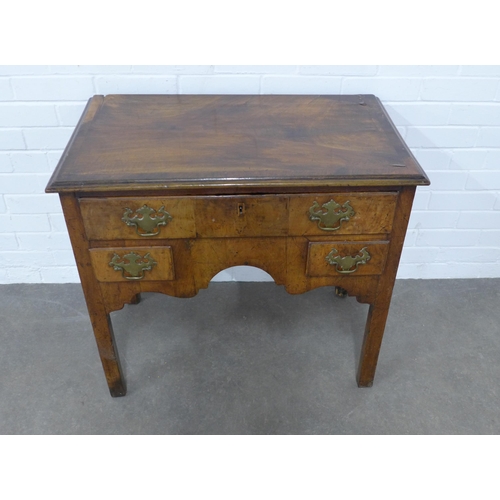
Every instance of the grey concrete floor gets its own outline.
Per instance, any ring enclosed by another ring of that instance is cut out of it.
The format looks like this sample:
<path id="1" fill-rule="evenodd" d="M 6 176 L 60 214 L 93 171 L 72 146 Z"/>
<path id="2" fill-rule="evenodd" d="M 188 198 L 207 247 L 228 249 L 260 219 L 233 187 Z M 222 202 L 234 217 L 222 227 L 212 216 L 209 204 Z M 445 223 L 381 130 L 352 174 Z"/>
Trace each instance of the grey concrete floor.
<path id="1" fill-rule="evenodd" d="M 406 280 L 397 282 L 373 388 L 359 389 L 354 381 L 368 305 L 359 304 L 354 298 L 337 299 L 332 288 L 323 288 L 293 297 L 273 283 L 214 283 L 191 299 L 179 299 L 157 294 L 144 294 L 141 303 L 111 314 L 129 393 L 123 398 L 110 398 L 97 352 L 80 285 L 0 285 L 0 434 L 500 434 L 500 279 L 469 280 Z"/>

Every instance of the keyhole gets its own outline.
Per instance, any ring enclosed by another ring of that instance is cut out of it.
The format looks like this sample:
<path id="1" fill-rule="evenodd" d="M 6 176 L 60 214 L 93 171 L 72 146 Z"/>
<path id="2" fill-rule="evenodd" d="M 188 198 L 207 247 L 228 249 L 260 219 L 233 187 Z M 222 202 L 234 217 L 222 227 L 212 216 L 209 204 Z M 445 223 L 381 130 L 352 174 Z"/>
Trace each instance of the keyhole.
<path id="1" fill-rule="evenodd" d="M 239 203 L 238 206 L 238 215 L 240 216 L 244 214 L 245 207 L 244 203 Z"/>

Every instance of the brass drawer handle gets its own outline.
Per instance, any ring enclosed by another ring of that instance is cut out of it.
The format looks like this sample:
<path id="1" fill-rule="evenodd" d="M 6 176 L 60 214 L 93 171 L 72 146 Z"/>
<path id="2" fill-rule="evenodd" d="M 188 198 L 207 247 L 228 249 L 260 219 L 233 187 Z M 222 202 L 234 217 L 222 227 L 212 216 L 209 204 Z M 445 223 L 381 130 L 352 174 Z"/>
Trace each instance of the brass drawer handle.
<path id="1" fill-rule="evenodd" d="M 144 204 L 142 207 L 136 210 L 134 215 L 132 217 L 133 212 L 130 208 L 126 208 L 123 216 L 121 220 L 129 226 L 135 227 L 137 234 L 144 237 L 148 237 L 157 236 L 160 232 L 160 226 L 165 226 L 174 218 L 167 212 L 166 212 L 163 205 L 159 210 L 155 210 Z"/>
<path id="2" fill-rule="evenodd" d="M 309 217 L 311 221 L 318 221 L 318 228 L 325 231 L 334 231 L 340 229 L 341 223 L 343 221 L 347 221 L 356 214 L 351 206 L 349 201 L 347 201 L 342 205 L 338 204 L 332 198 L 330 201 L 322 205 L 322 207 L 326 212 L 320 209 L 319 204 L 315 200 L 309 211 Z"/>
<path id="3" fill-rule="evenodd" d="M 333 256 L 339 252 L 334 247 L 326 257 L 327 262 L 331 265 L 335 265 L 338 272 L 343 274 L 352 273 L 357 270 L 359 265 L 364 265 L 369 261 L 371 257 L 365 246 L 357 255 L 353 256 L 346 256 L 342 257 L 339 255 Z"/>
<path id="4" fill-rule="evenodd" d="M 144 271 L 149 271 L 158 263 L 147 253 L 146 255 L 142 256 L 134 252 L 130 252 L 122 257 L 115 253 L 112 259 L 108 264 L 113 267 L 115 271 L 121 271 L 124 278 L 131 280 L 138 280 L 144 278 Z"/>

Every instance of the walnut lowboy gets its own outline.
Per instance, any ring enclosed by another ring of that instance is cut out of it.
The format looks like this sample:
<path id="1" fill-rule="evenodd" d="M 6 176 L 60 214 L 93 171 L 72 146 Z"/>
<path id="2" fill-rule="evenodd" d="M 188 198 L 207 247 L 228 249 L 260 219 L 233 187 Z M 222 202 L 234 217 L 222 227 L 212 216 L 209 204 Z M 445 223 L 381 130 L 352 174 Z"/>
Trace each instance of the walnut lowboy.
<path id="1" fill-rule="evenodd" d="M 141 292 L 159 292 L 179 297 L 192 297 L 221 270 L 236 265 L 252 265 L 264 270 L 290 293 L 297 294 L 322 286 L 335 286 L 339 296 L 347 293 L 370 306 L 357 377 L 358 386 L 372 386 L 402 246 L 416 186 L 429 181 L 400 138 L 377 98 L 368 96 L 290 96 L 96 96 L 91 99 L 46 191 L 59 192 L 106 378 L 112 396 L 123 396 L 126 391 L 109 314 L 127 303 L 136 303 Z"/>

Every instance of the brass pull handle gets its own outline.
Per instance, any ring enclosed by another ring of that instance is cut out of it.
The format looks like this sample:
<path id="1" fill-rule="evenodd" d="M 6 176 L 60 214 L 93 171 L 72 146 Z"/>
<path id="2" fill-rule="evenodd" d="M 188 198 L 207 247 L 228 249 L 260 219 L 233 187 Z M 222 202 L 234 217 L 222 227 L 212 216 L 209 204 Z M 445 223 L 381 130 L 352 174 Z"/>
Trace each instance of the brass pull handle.
<path id="1" fill-rule="evenodd" d="M 339 253 L 334 247 L 326 257 L 327 262 L 331 265 L 335 265 L 338 272 L 343 274 L 352 273 L 357 270 L 359 265 L 364 265 L 369 261 L 371 257 L 369 253 L 364 246 L 357 255 L 353 256 L 346 256 L 342 257 L 339 255 L 334 255 Z"/>
<path id="2" fill-rule="evenodd" d="M 144 271 L 149 271 L 158 263 L 147 253 L 146 255 L 142 256 L 134 252 L 130 252 L 122 257 L 115 253 L 114 254 L 112 259 L 108 264 L 113 267 L 115 271 L 121 271 L 124 278 L 131 280 L 138 280 L 144 278 Z"/>
<path id="3" fill-rule="evenodd" d="M 349 201 L 347 201 L 342 205 L 338 204 L 332 198 L 330 201 L 322 205 L 322 211 L 316 200 L 309 210 L 309 217 L 311 221 L 318 221 L 318 228 L 325 231 L 334 231 L 340 229 L 342 221 L 347 221 L 356 214 L 351 206 Z"/>
<path id="4" fill-rule="evenodd" d="M 163 205 L 159 210 L 155 210 L 145 205 L 133 212 L 130 208 L 126 208 L 123 216 L 121 220 L 129 226 L 135 227 L 136 233 L 141 236 L 148 237 L 157 236 L 160 232 L 160 226 L 165 226 L 174 218 L 167 212 L 166 212 Z"/>

